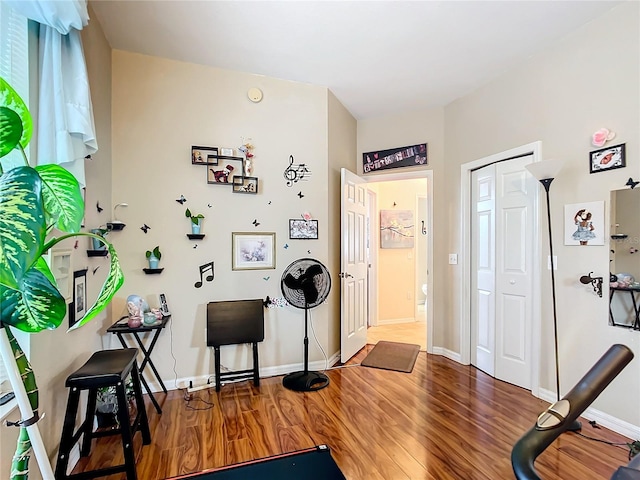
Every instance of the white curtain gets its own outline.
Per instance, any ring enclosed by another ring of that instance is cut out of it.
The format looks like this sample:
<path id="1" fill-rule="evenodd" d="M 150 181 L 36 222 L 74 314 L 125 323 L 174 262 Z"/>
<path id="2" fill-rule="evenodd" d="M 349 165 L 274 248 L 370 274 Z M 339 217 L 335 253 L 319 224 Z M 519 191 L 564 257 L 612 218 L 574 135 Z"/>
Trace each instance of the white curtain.
<path id="1" fill-rule="evenodd" d="M 96 152 L 98 148 L 96 138 L 89 84 L 81 41 L 80 30 L 87 25 L 89 20 L 86 0 L 5 0 L 15 9 L 28 18 L 40 23 L 39 67 L 40 75 L 39 84 L 37 151 L 37 164 L 59 163 L 73 173 L 82 186 L 85 185 L 84 162 L 85 157 Z"/>

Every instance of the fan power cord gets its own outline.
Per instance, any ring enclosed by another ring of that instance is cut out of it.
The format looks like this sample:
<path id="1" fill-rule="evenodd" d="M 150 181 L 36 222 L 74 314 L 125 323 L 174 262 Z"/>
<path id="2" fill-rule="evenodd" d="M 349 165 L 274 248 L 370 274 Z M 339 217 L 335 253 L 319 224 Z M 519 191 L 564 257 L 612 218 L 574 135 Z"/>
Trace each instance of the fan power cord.
<path id="1" fill-rule="evenodd" d="M 326 353 L 322 346 L 318 340 L 315 332 L 313 320 L 313 317 L 310 312 L 308 312 L 309 316 L 310 317 L 309 322 L 314 339 L 316 343 L 320 349 L 324 357 L 325 362 L 325 366 L 322 372 L 323 372 L 327 371 L 328 367 L 328 358 Z"/>

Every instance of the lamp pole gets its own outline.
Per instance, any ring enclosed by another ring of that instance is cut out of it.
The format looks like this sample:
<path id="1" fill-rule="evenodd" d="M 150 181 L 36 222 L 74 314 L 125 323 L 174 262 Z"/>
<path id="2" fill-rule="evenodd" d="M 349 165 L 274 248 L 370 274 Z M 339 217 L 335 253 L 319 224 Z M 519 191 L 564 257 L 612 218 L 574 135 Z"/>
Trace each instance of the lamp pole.
<path id="1" fill-rule="evenodd" d="M 554 178 L 546 178 L 539 181 L 544 187 L 546 195 L 548 230 L 549 245 L 551 269 L 552 299 L 553 311 L 554 340 L 555 358 L 556 388 L 557 395 L 557 400 L 560 400 L 559 360 L 558 343 L 557 314 L 556 299 L 555 276 L 555 265 L 553 249 L 552 232 L 550 208 L 550 201 L 549 192 L 550 186 Z"/>

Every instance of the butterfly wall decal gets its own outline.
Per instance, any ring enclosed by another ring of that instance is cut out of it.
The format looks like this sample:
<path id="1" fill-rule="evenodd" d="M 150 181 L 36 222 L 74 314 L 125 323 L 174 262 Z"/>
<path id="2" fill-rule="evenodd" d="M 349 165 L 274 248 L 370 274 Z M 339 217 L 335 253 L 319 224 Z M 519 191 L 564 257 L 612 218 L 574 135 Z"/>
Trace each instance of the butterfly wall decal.
<path id="1" fill-rule="evenodd" d="M 79 241 L 77 239 L 74 244 L 74 247 L 72 248 L 77 249 L 79 245 Z"/>
<path id="2" fill-rule="evenodd" d="M 94 276 L 95 274 L 100 267 L 101 266 L 96 266 L 93 270 L 92 272 Z"/>
<path id="3" fill-rule="evenodd" d="M 640 181 L 634 181 L 632 177 L 630 177 L 625 185 L 630 187 L 632 189 L 640 183 Z"/>
<path id="4" fill-rule="evenodd" d="M 207 204 L 208 208 L 212 208 L 212 204 L 210 203 Z"/>
<path id="5" fill-rule="evenodd" d="M 288 249 L 289 245 L 288 244 L 284 244 L 284 248 L 287 249 Z"/>
<path id="6" fill-rule="evenodd" d="M 251 223 L 256 227 L 257 227 L 261 224 L 256 220 L 258 219 L 253 219 L 255 220 Z"/>
<path id="7" fill-rule="evenodd" d="M 268 281 L 270 278 L 270 276 L 266 276 L 268 277 L 263 277 L 263 280 Z"/>
<path id="8" fill-rule="evenodd" d="M 176 202 L 180 203 L 181 205 L 185 203 L 188 200 L 182 195 L 181 194 L 180 198 L 176 199 Z"/>
<path id="9" fill-rule="evenodd" d="M 99 202 L 100 201 L 96 202 L 96 208 L 98 213 L 101 213 L 104 209 L 100 206 Z"/>
<path id="10" fill-rule="evenodd" d="M 146 223 L 144 224 L 142 224 L 144 225 L 139 228 L 146 234 L 150 228 Z"/>
<path id="11" fill-rule="evenodd" d="M 193 249 L 196 249 L 198 246 L 198 244 L 194 244 Z"/>
<path id="12" fill-rule="evenodd" d="M 302 192 L 301 191 L 297 194 L 299 198 L 303 198 L 304 196 Z"/>

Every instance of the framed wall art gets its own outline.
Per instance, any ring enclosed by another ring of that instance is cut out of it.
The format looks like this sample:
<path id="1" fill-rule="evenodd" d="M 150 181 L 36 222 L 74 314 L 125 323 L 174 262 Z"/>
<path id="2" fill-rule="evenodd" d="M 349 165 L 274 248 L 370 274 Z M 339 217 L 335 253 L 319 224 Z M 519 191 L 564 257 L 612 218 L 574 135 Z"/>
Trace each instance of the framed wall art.
<path id="1" fill-rule="evenodd" d="M 414 216 L 412 210 L 380 210 L 380 248 L 413 248 L 414 244 Z"/>
<path id="2" fill-rule="evenodd" d="M 382 170 L 406 167 L 425 166 L 428 164 L 427 159 L 427 143 L 402 147 L 378 151 L 367 152 L 363 153 L 363 172 L 365 174 Z"/>
<path id="3" fill-rule="evenodd" d="M 218 147 L 196 146 L 191 146 L 191 157 L 193 165 L 207 165 L 211 163 L 217 162 L 218 154 Z"/>
<path id="4" fill-rule="evenodd" d="M 233 185 L 233 176 L 243 176 L 244 173 L 243 168 L 243 163 L 242 159 L 233 160 L 231 159 L 227 159 L 222 162 L 214 164 L 207 164 L 207 184 L 226 185 Z"/>
<path id="5" fill-rule="evenodd" d="M 73 297 L 73 276 L 71 270 L 71 250 L 60 250 L 50 249 L 47 259 L 50 269 L 56 281 L 57 287 L 60 293 L 64 298 L 67 304 L 71 304 Z"/>
<path id="6" fill-rule="evenodd" d="M 275 269 L 276 265 L 275 238 L 275 233 L 271 232 L 266 233 L 254 232 L 232 232 L 232 270 L 254 270 Z"/>
<path id="7" fill-rule="evenodd" d="M 289 219 L 289 239 L 318 239 L 318 220 L 293 219 Z"/>
<path id="8" fill-rule="evenodd" d="M 608 229 L 608 225 L 605 225 L 604 210 L 604 201 L 597 201 L 595 202 L 587 202 L 565 205 L 565 245 L 579 245 L 583 246 L 592 245 L 604 245 L 605 241 L 605 234 Z"/>
<path id="9" fill-rule="evenodd" d="M 626 167 L 625 148 L 625 144 L 621 144 L 615 146 L 607 147 L 594 151 L 590 152 L 589 159 L 590 157 L 590 172 L 591 174 L 614 169 Z"/>
<path id="10" fill-rule="evenodd" d="M 76 324 L 87 312 L 87 292 L 86 279 L 87 269 L 86 269 L 73 272 L 73 301 L 69 306 L 69 328 Z"/>

